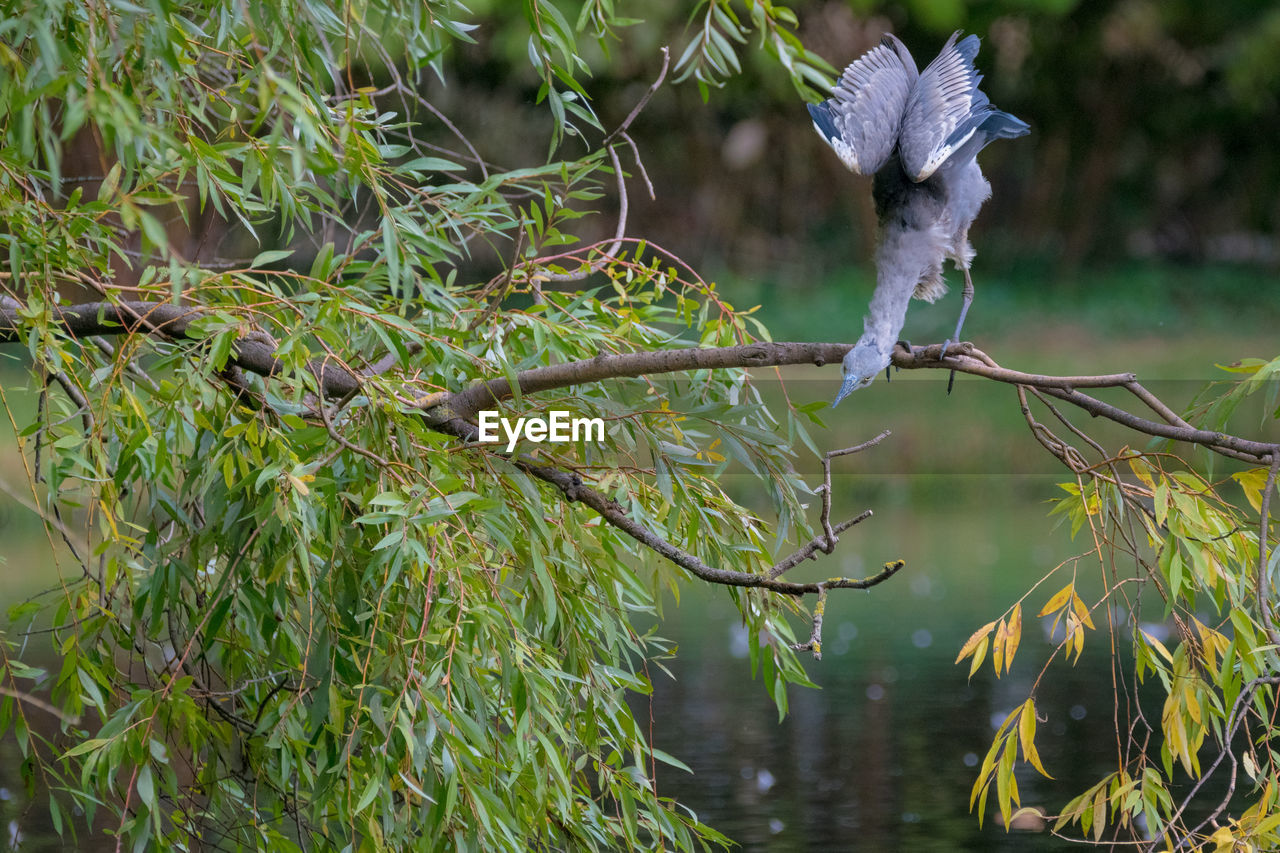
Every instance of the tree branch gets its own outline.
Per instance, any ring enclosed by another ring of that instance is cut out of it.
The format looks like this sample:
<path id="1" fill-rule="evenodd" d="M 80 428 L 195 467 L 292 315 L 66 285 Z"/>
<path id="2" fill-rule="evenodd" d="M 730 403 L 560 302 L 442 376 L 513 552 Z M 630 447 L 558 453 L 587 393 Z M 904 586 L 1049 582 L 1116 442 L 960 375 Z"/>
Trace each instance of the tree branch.
<path id="1" fill-rule="evenodd" d="M 942 346 L 911 347 L 901 343 L 893 352 L 892 364 L 904 369 L 951 369 L 1034 389 L 1146 434 L 1205 446 L 1216 452 L 1261 464 L 1280 451 L 1280 447 L 1231 435 L 1145 419 L 1075 390 L 1080 387 L 1117 387 L 1127 389 L 1167 420 L 1181 420 L 1140 385 L 1132 373 L 1091 376 L 1048 376 L 1004 369 L 968 342 L 951 346 L 945 360 L 939 358 Z M 515 378 L 522 395 L 611 379 L 693 370 L 764 367 L 792 364 L 823 365 L 840 361 L 851 345 L 831 343 L 759 342 L 740 346 L 601 354 L 594 358 L 525 370 Z M 902 565 L 891 563 L 879 575 L 862 579 L 837 578 L 819 583 L 792 583 L 776 577 L 821 550 L 827 551 L 835 535 L 866 518 L 865 514 L 833 528 L 826 519 L 822 535 L 775 566 L 776 574 L 756 574 L 712 567 L 634 521 L 618 503 L 585 484 L 574 474 L 518 456 L 511 463 L 558 489 L 567 500 L 587 504 L 616 529 L 702 579 L 717 584 L 761 588 L 796 596 L 837 588 L 869 588 L 893 575 Z M 190 340 L 189 325 L 202 315 L 202 309 L 161 303 L 131 302 L 118 304 L 91 303 L 52 310 L 63 331 L 75 337 L 129 333 L 159 334 L 174 340 Z M 434 394 L 419 404 L 430 427 L 470 443 L 477 440 L 479 429 L 469 420 L 484 407 L 496 404 L 514 395 L 511 383 L 503 377 L 474 383 L 458 391 Z M 266 377 L 278 375 L 285 369 L 272 344 L 258 336 L 238 339 L 231 358 L 238 368 Z M 307 363 L 324 398 L 342 398 L 360 391 L 363 378 L 330 360 L 313 359 Z M 20 341 L 24 322 L 16 309 L 0 309 L 0 343 Z M 880 441 L 881 435 L 862 446 L 833 454 L 851 453 Z"/>
<path id="2" fill-rule="evenodd" d="M 555 487 L 571 502 L 580 502 L 592 508 L 608 523 L 646 547 L 705 581 L 721 585 L 764 589 L 793 596 L 817 593 L 822 589 L 866 589 L 885 581 L 905 565 L 902 561 L 886 564 L 885 570 L 870 578 L 854 579 L 840 577 L 817 583 L 797 583 L 778 580 L 772 569 L 760 574 L 713 567 L 658 535 L 630 517 L 619 503 L 583 483 L 576 475 L 554 467 L 540 464 L 527 457 L 512 457 L 511 462 L 525 472 Z M 467 421 L 453 419 L 434 426 L 439 430 L 471 443 L 478 441 L 479 429 Z M 841 531 L 863 520 L 868 514 L 864 514 L 838 527 Z M 811 554 L 820 546 L 810 543 L 814 548 L 804 556 Z M 784 563 L 796 558 L 794 553 Z"/>
<path id="3" fill-rule="evenodd" d="M 846 344 L 758 342 L 741 346 L 648 351 L 598 355 L 594 358 L 530 369 L 516 375 L 521 395 L 613 379 L 706 369 L 765 367 L 800 364 L 823 365 L 841 360 L 850 347 Z M 497 378 L 476 384 L 448 396 L 437 403 L 442 418 L 467 418 L 512 396 L 514 391 L 506 378 Z"/>
<path id="4" fill-rule="evenodd" d="M 984 353 L 966 342 L 948 348 L 946 360 L 940 360 L 941 345 L 907 346 L 900 342 L 893 352 L 892 364 L 903 369 L 950 369 L 1007 383 L 1037 388 L 1049 395 L 1070 403 L 1095 416 L 1101 416 L 1134 430 L 1151 436 L 1204 446 L 1220 454 L 1255 464 L 1264 464 L 1278 445 L 1248 440 L 1225 433 L 1196 429 L 1185 425 L 1171 410 L 1140 384 L 1133 373 L 1066 377 L 1024 373 L 1000 367 Z M 1076 390 L 1082 387 L 1118 387 L 1128 391 L 1173 423 L 1161 423 L 1144 418 Z"/>
<path id="5" fill-rule="evenodd" d="M 199 341 L 189 334 L 190 324 L 206 315 L 206 310 L 198 306 L 181 306 L 165 303 L 127 301 L 118 303 L 104 302 L 83 303 L 71 306 L 53 306 L 50 310 L 63 331 L 74 338 L 128 334 L 145 334 L 178 341 Z M 283 371 L 284 365 L 276 356 L 276 347 L 262 336 L 241 337 L 235 345 L 232 357 L 235 366 L 264 377 L 274 376 Z M 329 359 L 311 359 L 309 366 L 327 397 L 341 397 L 359 390 L 361 383 L 359 377 Z M 0 344 L 21 342 L 24 320 L 15 309 L 0 309 Z"/>

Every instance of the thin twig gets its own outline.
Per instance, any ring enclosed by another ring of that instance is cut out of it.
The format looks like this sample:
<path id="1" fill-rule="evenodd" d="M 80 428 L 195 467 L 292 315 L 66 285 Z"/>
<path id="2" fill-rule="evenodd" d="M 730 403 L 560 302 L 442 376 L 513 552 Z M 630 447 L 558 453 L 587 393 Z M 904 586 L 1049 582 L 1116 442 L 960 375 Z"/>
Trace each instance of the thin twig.
<path id="1" fill-rule="evenodd" d="M 892 433 L 885 429 L 878 435 L 871 439 L 853 447 L 832 451 L 825 453 L 822 460 L 823 470 L 823 483 L 821 487 L 822 506 L 820 520 L 826 541 L 820 546 L 825 553 L 831 553 L 835 546 L 837 534 L 851 525 L 843 526 L 838 530 L 831 527 L 830 518 L 832 494 L 831 459 L 853 454 L 877 445 Z M 863 517 L 872 514 L 869 510 L 853 522 L 861 521 Z"/>
<path id="2" fill-rule="evenodd" d="M 661 51 L 663 58 L 662 65 L 658 76 L 622 123 L 602 141 L 605 146 L 609 145 L 616 137 L 627 132 L 632 122 L 636 119 L 665 80 L 669 68 L 670 52 L 668 46 L 662 46 Z"/>
<path id="3" fill-rule="evenodd" d="M 820 585 L 817 599 L 814 605 L 812 621 L 812 628 L 809 640 L 804 643 L 793 644 L 792 649 L 799 651 L 805 651 L 812 650 L 814 660 L 821 660 L 822 654 L 822 644 L 821 635 L 827 591 L 826 587 Z"/>
<path id="4" fill-rule="evenodd" d="M 784 594 L 798 596 L 817 593 L 820 587 L 818 583 L 796 583 L 779 580 L 764 573 L 746 572 L 709 566 L 698 557 L 663 538 L 632 518 L 619 503 L 587 485 L 576 475 L 523 456 L 515 456 L 510 461 L 525 472 L 559 489 L 568 501 L 583 503 L 597 512 L 603 520 L 644 546 L 707 582 L 722 585 L 765 589 Z M 891 563 L 883 571 L 872 577 L 857 579 L 838 577 L 821 582 L 829 589 L 866 589 L 885 581 L 903 566 Z M 479 427 L 460 419 L 453 419 L 439 424 L 433 424 L 434 428 L 470 443 L 478 442 Z"/>
<path id="5" fill-rule="evenodd" d="M 33 695 L 0 684 L 0 695 L 9 696 L 58 718 L 63 722 L 72 726 L 78 725 L 80 721 L 80 716 L 67 714 L 61 709 Z"/>
<path id="6" fill-rule="evenodd" d="M 827 554 L 833 553 L 836 538 L 839 534 L 872 516 L 872 509 L 867 509 L 855 517 L 840 523 L 832 528 L 828 522 L 824 524 L 824 534 L 814 537 L 809 543 L 777 563 L 764 574 L 768 578 L 776 578 L 808 559 L 812 558 L 820 551 Z"/>
<path id="7" fill-rule="evenodd" d="M 521 217 L 516 226 L 516 239 L 511 262 L 502 274 L 488 285 L 476 296 L 476 301 L 489 300 L 484 310 L 468 324 L 467 331 L 472 332 L 497 310 L 510 288 L 516 269 L 521 266 L 527 232 L 525 220 Z"/>
<path id="8" fill-rule="evenodd" d="M 627 133 L 628 129 L 663 83 L 669 67 L 670 55 L 669 50 L 665 45 L 662 49 L 663 62 L 658 76 L 621 124 L 603 139 L 602 146 L 609 158 L 616 177 L 619 199 L 619 214 L 613 243 L 602 253 L 600 257 L 583 268 L 571 272 L 554 273 L 543 270 L 537 273 L 550 281 L 559 282 L 579 281 L 599 270 L 608 260 L 617 256 L 625 237 L 629 208 L 629 200 L 624 173 L 614 145 L 615 140 L 620 138 L 630 145 L 649 192 L 650 198 L 654 197 L 653 185 L 645 172 L 634 142 Z"/>
<path id="9" fill-rule="evenodd" d="M 949 349 L 945 363 L 939 359 L 941 345 L 896 347 L 892 354 L 892 364 L 903 369 L 939 368 L 956 370 L 1011 384 L 1035 387 L 1054 397 L 1071 403 L 1092 415 L 1105 417 L 1129 428 L 1152 436 L 1205 446 L 1219 454 L 1258 464 L 1270 455 L 1273 445 L 1244 439 L 1228 434 L 1158 422 L 1137 416 L 1125 410 L 1080 392 L 1077 388 L 1120 387 L 1137 394 L 1130 386 L 1137 382 L 1133 373 L 1090 376 L 1053 376 L 1024 373 L 1000 367 L 988 356 L 966 341 Z"/>

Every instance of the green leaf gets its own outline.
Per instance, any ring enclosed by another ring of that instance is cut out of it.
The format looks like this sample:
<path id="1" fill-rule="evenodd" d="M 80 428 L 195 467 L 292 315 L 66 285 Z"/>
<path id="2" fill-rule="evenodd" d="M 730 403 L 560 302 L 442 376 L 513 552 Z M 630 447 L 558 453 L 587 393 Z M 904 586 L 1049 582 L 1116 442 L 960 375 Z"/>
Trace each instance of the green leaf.
<path id="1" fill-rule="evenodd" d="M 293 254 L 293 250 L 285 249 L 270 250 L 259 253 L 252 261 L 249 266 L 250 269 L 256 269 L 267 265 L 272 264 L 289 257 Z"/>
<path id="2" fill-rule="evenodd" d="M 154 785 L 151 770 L 149 765 L 144 764 L 138 772 L 136 783 L 136 789 L 140 802 L 150 810 L 154 810 L 156 803 Z"/>

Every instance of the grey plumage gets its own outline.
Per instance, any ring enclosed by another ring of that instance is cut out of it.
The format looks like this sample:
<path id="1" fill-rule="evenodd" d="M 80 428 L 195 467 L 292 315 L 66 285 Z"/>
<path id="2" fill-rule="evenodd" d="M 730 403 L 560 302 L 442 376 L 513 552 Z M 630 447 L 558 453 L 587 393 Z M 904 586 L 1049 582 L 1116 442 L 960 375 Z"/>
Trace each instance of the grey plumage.
<path id="1" fill-rule="evenodd" d="M 950 38 L 936 59 L 921 73 L 902 42 L 890 33 L 879 45 L 845 68 L 829 100 L 808 107 L 816 128 L 848 168 L 859 174 L 874 175 L 873 192 L 880 229 L 876 258 L 877 284 L 860 339 L 844 360 L 844 379 L 836 404 L 856 388 L 869 384 L 886 365 L 904 324 L 909 301 L 913 296 L 931 302 L 947 292 L 942 276 L 942 262 L 950 258 L 965 276 L 964 298 L 954 337 L 957 341 L 974 291 L 968 270 L 974 254 L 967 232 L 991 189 L 976 162 L 977 153 L 995 138 L 1014 138 L 1030 132 L 1025 122 L 994 108 L 978 87 L 981 79 L 973 63 L 981 43 L 973 34 L 959 41 L 959 31 Z"/>

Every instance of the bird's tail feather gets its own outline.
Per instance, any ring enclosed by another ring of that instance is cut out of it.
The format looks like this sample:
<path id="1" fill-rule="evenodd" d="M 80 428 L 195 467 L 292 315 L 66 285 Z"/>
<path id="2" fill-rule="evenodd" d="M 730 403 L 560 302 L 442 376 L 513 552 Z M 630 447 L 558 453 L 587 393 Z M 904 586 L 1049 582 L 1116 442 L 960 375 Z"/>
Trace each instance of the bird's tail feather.
<path id="1" fill-rule="evenodd" d="M 979 130 L 990 138 L 1017 138 L 1030 133 L 1030 126 L 1025 122 L 1008 113 L 998 110 L 994 110 L 984 118 Z"/>

